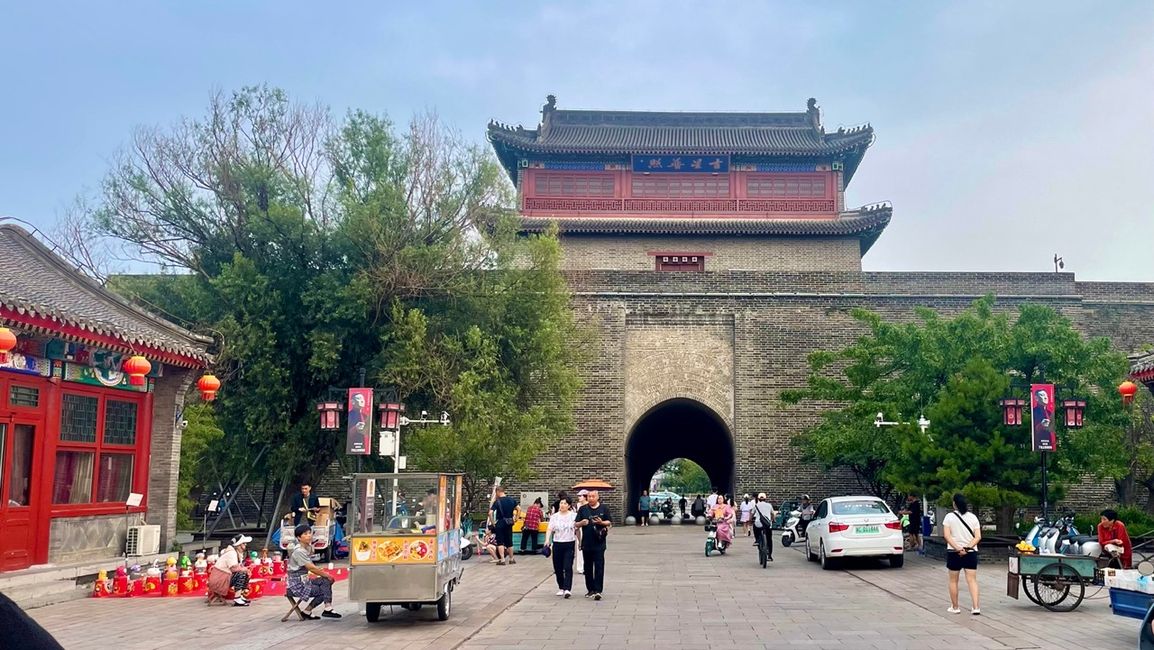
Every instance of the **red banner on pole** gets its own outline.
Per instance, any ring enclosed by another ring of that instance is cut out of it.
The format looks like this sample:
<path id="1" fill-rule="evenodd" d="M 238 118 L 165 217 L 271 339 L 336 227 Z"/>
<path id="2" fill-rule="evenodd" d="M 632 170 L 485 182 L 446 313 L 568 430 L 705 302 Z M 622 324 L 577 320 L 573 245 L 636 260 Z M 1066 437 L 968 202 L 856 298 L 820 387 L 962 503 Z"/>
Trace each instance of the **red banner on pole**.
<path id="1" fill-rule="evenodd" d="M 1055 388 L 1053 384 L 1031 384 L 1031 403 L 1032 445 L 1034 451 L 1056 451 L 1057 443 L 1055 432 Z"/>
<path id="2" fill-rule="evenodd" d="M 369 455 L 371 450 L 371 439 L 373 399 L 373 388 L 350 388 L 348 393 L 347 442 L 346 453 L 352 455 Z"/>

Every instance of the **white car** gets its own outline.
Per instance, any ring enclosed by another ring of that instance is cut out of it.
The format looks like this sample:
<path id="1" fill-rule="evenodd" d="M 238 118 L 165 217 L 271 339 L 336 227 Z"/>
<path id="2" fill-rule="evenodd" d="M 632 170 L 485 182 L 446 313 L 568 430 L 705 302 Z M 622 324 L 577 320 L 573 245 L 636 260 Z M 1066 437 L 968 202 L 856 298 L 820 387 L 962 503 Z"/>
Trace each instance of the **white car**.
<path id="1" fill-rule="evenodd" d="M 667 499 L 671 500 L 675 512 L 678 511 L 678 504 L 681 497 L 680 495 L 670 491 L 658 491 L 650 493 L 651 501 L 651 511 L 659 511 L 659 507 L 658 504 L 663 504 Z"/>
<path id="2" fill-rule="evenodd" d="M 822 569 L 831 570 L 840 557 L 887 557 L 891 567 L 898 568 L 904 565 L 904 543 L 900 519 L 883 500 L 872 496 L 829 497 L 820 503 L 813 519 L 808 526 L 805 550 L 809 561 L 820 561 Z"/>

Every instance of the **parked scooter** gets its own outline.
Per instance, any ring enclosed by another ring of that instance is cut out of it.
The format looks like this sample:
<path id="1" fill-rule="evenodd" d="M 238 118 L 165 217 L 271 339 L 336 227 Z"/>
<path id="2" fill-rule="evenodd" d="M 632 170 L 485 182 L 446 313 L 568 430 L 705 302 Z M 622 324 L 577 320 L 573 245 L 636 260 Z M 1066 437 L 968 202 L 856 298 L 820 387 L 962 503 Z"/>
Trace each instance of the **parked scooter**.
<path id="1" fill-rule="evenodd" d="M 788 547 L 795 542 L 806 538 L 806 531 L 801 519 L 801 511 L 796 509 L 791 511 L 788 518 L 785 523 L 781 539 L 781 543 L 783 547 Z"/>

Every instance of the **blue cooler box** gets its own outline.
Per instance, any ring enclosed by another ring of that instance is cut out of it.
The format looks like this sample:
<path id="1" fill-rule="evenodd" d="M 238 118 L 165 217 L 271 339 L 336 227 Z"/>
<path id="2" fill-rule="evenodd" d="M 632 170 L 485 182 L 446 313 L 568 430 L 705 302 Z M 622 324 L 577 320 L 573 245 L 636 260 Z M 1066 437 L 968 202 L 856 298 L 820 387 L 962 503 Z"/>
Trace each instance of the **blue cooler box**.
<path id="1" fill-rule="evenodd" d="M 1110 591 L 1110 604 L 1114 614 L 1139 619 L 1144 619 L 1154 601 L 1154 594 L 1125 590 L 1111 587 Z"/>

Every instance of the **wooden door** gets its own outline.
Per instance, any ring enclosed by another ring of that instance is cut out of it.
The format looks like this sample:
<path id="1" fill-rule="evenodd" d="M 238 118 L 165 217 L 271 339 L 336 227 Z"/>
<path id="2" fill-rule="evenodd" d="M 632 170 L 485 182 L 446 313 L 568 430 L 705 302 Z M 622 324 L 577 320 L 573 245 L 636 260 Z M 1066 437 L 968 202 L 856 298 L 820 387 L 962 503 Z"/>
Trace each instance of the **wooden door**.
<path id="1" fill-rule="evenodd" d="M 0 420 L 0 532 L 0 571 L 18 570 L 33 565 L 36 537 L 36 521 L 31 504 L 35 485 L 33 479 L 33 460 L 39 425 L 36 421 L 10 415 Z"/>

